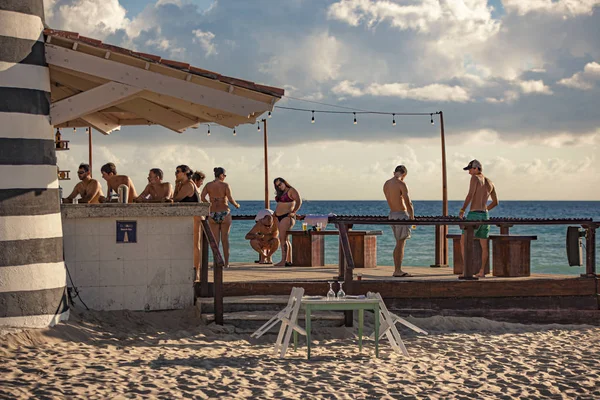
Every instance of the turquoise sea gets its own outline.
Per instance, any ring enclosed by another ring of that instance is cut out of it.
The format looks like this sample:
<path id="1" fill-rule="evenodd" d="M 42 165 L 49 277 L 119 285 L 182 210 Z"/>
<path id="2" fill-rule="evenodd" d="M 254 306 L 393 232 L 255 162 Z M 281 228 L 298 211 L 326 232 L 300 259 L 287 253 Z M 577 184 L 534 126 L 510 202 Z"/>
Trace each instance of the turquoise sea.
<path id="1" fill-rule="evenodd" d="M 568 267 L 565 244 L 566 226 L 531 226 L 511 227 L 511 233 L 537 235 L 539 240 L 532 242 L 531 257 L 532 272 L 576 275 L 584 272 L 584 267 Z M 499 206 L 489 214 L 493 217 L 552 218 L 586 217 L 600 222 L 600 201 L 502 201 Z M 385 201 L 305 201 L 298 214 L 323 214 L 334 213 L 340 215 L 387 215 L 389 210 Z M 428 266 L 434 262 L 434 228 L 430 226 L 418 226 L 406 246 L 404 266 Z M 230 240 L 231 247 L 230 262 L 250 262 L 257 259 L 257 254 L 250 247 L 244 236 L 253 225 L 253 221 L 234 221 L 231 231 Z M 378 237 L 377 259 L 379 265 L 393 265 L 392 253 L 395 243 L 391 228 L 387 226 L 375 225 L 357 225 L 354 229 L 367 230 L 383 230 L 383 235 Z M 414 201 L 416 216 L 430 216 L 441 215 L 442 206 L 440 201 Z M 232 210 L 232 215 L 253 215 L 265 206 L 263 201 L 239 201 L 241 208 Z M 334 236 L 326 237 L 326 264 L 338 264 L 338 239 Z M 450 214 L 456 215 L 462 205 L 462 201 L 449 201 Z M 459 227 L 450 227 L 450 233 L 460 233 Z M 279 250 L 274 256 L 275 263 L 282 258 Z M 499 228 L 493 226 L 491 233 L 499 233 Z M 450 245 L 450 264 L 452 264 L 452 246 Z M 297 223 L 294 229 L 301 229 L 301 224 Z M 336 229 L 330 223 L 327 229 Z M 270 205 L 273 210 L 275 205 L 274 200 Z"/>

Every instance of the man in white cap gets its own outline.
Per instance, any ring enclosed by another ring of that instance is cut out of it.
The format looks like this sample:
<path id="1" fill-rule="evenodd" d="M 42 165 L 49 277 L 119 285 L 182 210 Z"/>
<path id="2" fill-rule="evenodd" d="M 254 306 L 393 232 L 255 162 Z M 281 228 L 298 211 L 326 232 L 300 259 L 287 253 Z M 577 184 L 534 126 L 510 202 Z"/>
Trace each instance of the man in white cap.
<path id="1" fill-rule="evenodd" d="M 255 218 L 256 224 L 246 235 L 244 239 L 249 240 L 252 248 L 259 253 L 258 264 L 272 264 L 272 255 L 278 248 L 280 243 L 278 237 L 279 232 L 276 224 L 274 224 L 273 217 L 273 211 L 268 209 L 263 209 L 257 213 Z"/>
<path id="2" fill-rule="evenodd" d="M 471 161 L 463 170 L 468 171 L 471 176 L 469 191 L 464 203 L 459 213 L 459 218 L 463 218 L 468 221 L 485 221 L 489 219 L 488 211 L 499 205 L 495 187 L 491 180 L 485 177 L 482 172 L 482 164 L 476 159 Z M 474 237 L 481 240 L 482 256 L 482 265 L 477 277 L 484 277 L 486 264 L 489 258 L 488 247 L 485 242 L 489 239 L 490 225 L 480 225 L 475 230 Z M 462 255 L 464 259 L 464 230 L 461 240 Z M 488 206 L 487 202 L 491 195 L 492 201 Z M 469 212 L 465 218 L 465 211 L 469 206 Z"/>

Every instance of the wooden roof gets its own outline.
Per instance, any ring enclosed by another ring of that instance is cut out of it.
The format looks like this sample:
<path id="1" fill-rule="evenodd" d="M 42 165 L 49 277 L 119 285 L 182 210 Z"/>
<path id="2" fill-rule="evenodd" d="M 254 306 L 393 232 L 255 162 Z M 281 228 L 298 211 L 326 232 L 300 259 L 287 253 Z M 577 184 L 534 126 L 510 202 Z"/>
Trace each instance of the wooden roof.
<path id="1" fill-rule="evenodd" d="M 46 56 L 50 71 L 51 89 L 51 121 L 55 127 L 86 127 L 90 125 L 106 134 L 127 125 L 161 125 L 177 132 L 202 124 L 217 124 L 232 128 L 240 124 L 253 123 L 266 111 L 271 111 L 274 105 L 284 94 L 285 90 L 231 77 L 191 66 L 186 63 L 163 59 L 159 56 L 137 52 L 108 44 L 71 32 L 46 29 Z"/>

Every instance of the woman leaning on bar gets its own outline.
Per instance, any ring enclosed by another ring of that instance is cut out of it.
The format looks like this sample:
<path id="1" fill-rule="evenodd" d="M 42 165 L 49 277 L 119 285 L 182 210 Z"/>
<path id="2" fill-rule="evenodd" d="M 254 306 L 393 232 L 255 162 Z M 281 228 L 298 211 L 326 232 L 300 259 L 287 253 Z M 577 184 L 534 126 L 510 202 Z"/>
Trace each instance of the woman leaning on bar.
<path id="1" fill-rule="evenodd" d="M 232 220 L 228 203 L 229 202 L 237 208 L 241 207 L 234 199 L 229 184 L 225 182 L 226 174 L 225 169 L 217 166 L 214 170 L 215 179 L 204 186 L 201 195 L 202 202 L 209 202 L 206 198 L 207 194 L 210 198 L 210 205 L 208 221 L 212 232 L 216 240 L 217 246 L 222 242 L 225 268 L 229 268 L 229 236 Z"/>
<path id="2" fill-rule="evenodd" d="M 291 243 L 288 239 L 287 231 L 291 229 L 294 225 L 296 220 L 296 214 L 302 205 L 302 201 L 298 191 L 289 184 L 285 179 L 279 177 L 274 180 L 274 185 L 276 193 L 275 199 L 277 204 L 274 214 L 275 218 L 275 222 L 278 226 L 282 255 L 282 260 L 273 266 L 292 266 L 292 248 Z"/>
<path id="3" fill-rule="evenodd" d="M 199 282 L 201 278 L 200 276 L 201 256 L 203 235 L 202 226 L 202 222 L 201 222 L 204 217 L 194 216 L 194 258 L 195 280 L 197 282 Z M 201 171 L 196 170 L 193 174 L 191 178 L 195 185 L 199 197 L 200 199 L 201 189 L 205 178 L 205 174 Z"/>
<path id="4" fill-rule="evenodd" d="M 196 186 L 191 179 L 193 172 L 186 164 L 177 166 L 175 174 L 176 178 L 176 182 L 175 189 L 173 197 L 174 202 L 192 202 L 199 203 L 199 197 Z"/>

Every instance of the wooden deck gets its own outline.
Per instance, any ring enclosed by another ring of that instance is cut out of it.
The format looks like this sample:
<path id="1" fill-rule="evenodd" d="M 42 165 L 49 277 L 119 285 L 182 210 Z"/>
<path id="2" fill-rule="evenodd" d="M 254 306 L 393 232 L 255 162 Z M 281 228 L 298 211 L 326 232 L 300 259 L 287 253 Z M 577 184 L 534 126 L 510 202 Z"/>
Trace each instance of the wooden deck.
<path id="1" fill-rule="evenodd" d="M 454 309 L 458 310 L 475 309 L 549 309 L 598 310 L 598 279 L 569 275 L 533 274 L 529 277 L 508 278 L 491 276 L 475 281 L 459 280 L 450 268 L 406 267 L 402 269 L 414 276 L 406 278 L 392 278 L 393 266 L 379 266 L 375 268 L 354 270 L 362 275 L 362 280 L 353 282 L 352 288 L 344 287 L 346 293 L 363 294 L 369 291 L 380 293 L 393 308 L 430 309 Z M 333 280 L 338 271 L 338 265 L 328 265 L 324 267 L 276 267 L 268 265 L 233 263 L 230 268 L 224 269 L 223 286 L 224 296 L 265 296 L 288 295 L 294 286 L 303 286 L 307 295 L 324 295 L 328 289 L 327 281 Z M 200 298 L 200 284 L 196 284 L 196 293 Z M 209 275 L 209 282 L 212 282 L 212 269 Z M 209 294 L 212 294 L 212 283 L 209 287 Z"/>

